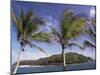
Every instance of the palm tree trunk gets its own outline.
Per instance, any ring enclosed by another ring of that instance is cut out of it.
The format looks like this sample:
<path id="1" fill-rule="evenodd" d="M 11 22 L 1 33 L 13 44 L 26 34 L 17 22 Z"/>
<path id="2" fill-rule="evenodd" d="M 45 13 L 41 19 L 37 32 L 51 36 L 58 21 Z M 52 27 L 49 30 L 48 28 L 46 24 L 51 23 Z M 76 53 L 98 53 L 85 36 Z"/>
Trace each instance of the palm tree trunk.
<path id="1" fill-rule="evenodd" d="M 64 45 L 62 45 L 62 55 L 63 65 L 63 69 L 65 72 L 66 63 L 65 56 Z"/>
<path id="2" fill-rule="evenodd" d="M 21 49 L 19 53 L 17 63 L 15 68 L 12 74 L 15 75 L 19 66 L 20 62 L 21 55 L 23 55 L 23 49 Z"/>

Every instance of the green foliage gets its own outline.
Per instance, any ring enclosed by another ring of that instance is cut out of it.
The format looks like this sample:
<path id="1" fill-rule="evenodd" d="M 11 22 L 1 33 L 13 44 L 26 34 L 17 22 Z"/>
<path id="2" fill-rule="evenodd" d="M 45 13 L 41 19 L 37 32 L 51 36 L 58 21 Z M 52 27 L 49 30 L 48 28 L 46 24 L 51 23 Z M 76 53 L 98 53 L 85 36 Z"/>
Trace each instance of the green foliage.
<path id="1" fill-rule="evenodd" d="M 21 9 L 20 8 L 20 12 L 19 16 L 16 16 L 14 12 L 12 12 L 12 16 L 18 31 L 18 37 L 17 37 L 19 42 L 20 38 L 21 39 L 27 40 L 29 37 L 30 36 L 31 36 L 33 32 L 35 32 L 39 29 L 39 25 L 43 24 L 45 22 L 41 21 L 43 20 L 38 17 L 34 15 L 32 11 L 30 11 L 26 13 L 23 13 L 25 12 Z"/>
<path id="2" fill-rule="evenodd" d="M 73 11 L 66 11 L 64 14 L 64 16 L 61 22 L 61 33 L 62 39 L 67 40 L 65 39 L 69 40 L 79 36 L 79 34 L 85 30 L 84 27 L 86 26 L 84 26 L 86 22 L 86 20 L 84 18 L 77 16 L 74 15 Z"/>
<path id="3" fill-rule="evenodd" d="M 95 48 L 96 48 L 96 45 L 91 42 L 87 40 L 85 40 L 84 43 L 84 48 L 88 47 Z"/>
<path id="4" fill-rule="evenodd" d="M 52 42 L 53 35 L 49 32 L 48 33 L 46 32 L 40 32 L 34 35 L 32 35 L 32 39 L 36 41 L 43 42 L 47 42 L 48 43 Z"/>
<path id="5" fill-rule="evenodd" d="M 42 42 L 50 41 L 49 38 L 50 38 L 49 33 L 47 33 L 37 32 L 40 30 L 41 24 L 42 26 L 46 23 L 42 20 L 42 18 L 35 15 L 31 10 L 25 13 L 24 12 L 22 8 L 21 7 L 19 15 L 15 15 L 14 11 L 12 11 L 12 14 L 13 20 L 17 29 L 18 34 L 17 35 L 17 39 L 19 42 L 21 46 L 26 47 L 24 46 L 29 45 L 31 47 L 39 48 L 37 49 L 46 54 L 47 54 L 43 49 L 32 43 L 32 41 L 35 41 L 33 40 L 38 41 L 44 41 Z M 41 36 L 43 37 L 40 37 Z"/>
<path id="6" fill-rule="evenodd" d="M 53 35 L 54 33 L 55 39 L 62 45 L 60 46 L 64 46 L 64 49 L 70 46 L 77 46 L 82 49 L 82 47 L 77 44 L 73 43 L 72 42 L 72 45 L 70 41 L 79 37 L 80 35 L 81 37 L 81 33 L 85 32 L 86 19 L 80 16 L 73 14 L 75 13 L 71 10 L 67 10 L 69 11 L 65 11 L 63 16 L 62 17 L 60 27 L 60 31 L 57 31 L 55 28 L 51 27 L 52 31 Z"/>
<path id="7" fill-rule="evenodd" d="M 83 44 L 85 49 L 87 47 L 96 48 L 96 22 L 94 18 L 92 19 L 91 19 L 90 23 L 91 21 L 91 25 L 87 27 L 89 28 L 86 30 L 86 32 L 90 38 L 90 42 L 89 40 L 85 40 Z"/>
<path id="8" fill-rule="evenodd" d="M 20 65 L 61 65 L 63 60 L 62 59 L 62 55 L 58 54 L 60 55 L 53 55 L 49 57 L 41 58 L 37 60 L 27 60 L 21 61 Z M 66 58 L 66 64 L 77 64 L 89 62 L 94 60 L 93 59 L 89 57 L 84 56 L 80 54 L 74 53 L 67 53 L 65 54 Z M 16 64 L 16 63 L 15 62 L 15 64 Z"/>

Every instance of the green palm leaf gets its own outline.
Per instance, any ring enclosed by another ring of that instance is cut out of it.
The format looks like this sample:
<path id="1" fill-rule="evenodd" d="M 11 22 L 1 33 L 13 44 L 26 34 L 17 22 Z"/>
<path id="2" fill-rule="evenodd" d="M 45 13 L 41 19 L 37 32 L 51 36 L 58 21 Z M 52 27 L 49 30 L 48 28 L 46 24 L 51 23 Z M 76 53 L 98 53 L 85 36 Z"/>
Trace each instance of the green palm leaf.
<path id="1" fill-rule="evenodd" d="M 70 11 L 66 11 L 64 12 L 64 16 L 62 17 L 60 27 L 60 31 L 57 31 L 55 28 L 51 27 L 52 29 L 52 33 L 56 36 L 58 36 L 56 37 L 60 39 L 57 39 L 61 45 L 62 51 L 63 65 L 64 71 L 65 69 L 66 64 L 65 57 L 65 50 L 64 52 L 65 48 L 71 47 L 70 48 L 73 46 L 76 46 L 82 49 L 83 49 L 81 46 L 76 43 L 71 43 L 68 41 L 72 41 L 70 40 L 78 38 L 81 34 L 82 33 L 86 30 L 85 29 L 86 22 L 85 18 L 84 18 L 80 16 L 76 16 L 73 11 L 69 10 Z"/>
<path id="2" fill-rule="evenodd" d="M 84 48 L 83 47 L 76 43 L 70 43 L 69 42 L 68 47 L 71 48 L 74 46 L 79 47 L 82 51 Z"/>
<path id="3" fill-rule="evenodd" d="M 15 23 L 16 26 L 19 32 L 21 32 L 21 28 L 20 27 L 21 23 L 19 19 L 12 10 L 12 14 L 11 14 Z"/>
<path id="4" fill-rule="evenodd" d="M 46 52 L 44 51 L 46 50 L 44 50 L 40 47 L 28 41 L 29 46 L 32 48 L 34 48 L 34 47 L 38 49 L 40 51 L 47 55 L 49 54 Z"/>
<path id="5" fill-rule="evenodd" d="M 94 18 L 90 20 L 91 24 L 92 25 L 88 26 L 88 30 L 87 28 L 86 32 L 88 35 L 90 39 L 90 41 L 86 40 L 83 42 L 83 45 L 85 49 L 87 47 L 96 48 L 96 22 Z"/>
<path id="6" fill-rule="evenodd" d="M 94 44 L 87 40 L 85 40 L 83 44 L 85 49 L 87 47 L 96 48 L 95 44 Z"/>
<path id="7" fill-rule="evenodd" d="M 64 38 L 67 39 L 65 38 L 69 39 L 78 37 L 80 33 L 84 31 L 84 27 L 85 23 L 86 22 L 84 18 L 77 18 L 77 17 L 70 23 L 70 27 L 68 28 L 66 28 L 66 30 Z"/>
<path id="8" fill-rule="evenodd" d="M 32 39 L 36 41 L 43 42 L 52 43 L 53 37 L 53 35 L 52 34 L 48 32 L 49 33 L 43 32 L 39 32 L 39 33 L 32 35 Z"/>

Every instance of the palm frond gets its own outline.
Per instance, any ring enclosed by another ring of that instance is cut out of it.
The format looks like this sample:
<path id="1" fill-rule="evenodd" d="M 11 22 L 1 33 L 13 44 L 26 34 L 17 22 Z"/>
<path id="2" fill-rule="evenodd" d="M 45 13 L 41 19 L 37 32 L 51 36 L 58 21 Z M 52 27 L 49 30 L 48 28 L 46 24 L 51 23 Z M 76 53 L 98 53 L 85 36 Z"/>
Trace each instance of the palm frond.
<path id="1" fill-rule="evenodd" d="M 31 48 L 35 47 L 36 48 L 40 51 L 47 55 L 49 54 L 46 52 L 44 51 L 46 50 L 44 50 L 38 46 L 30 42 L 28 42 L 28 43 Z"/>
<path id="2" fill-rule="evenodd" d="M 85 30 L 85 26 L 86 22 L 85 18 L 84 18 L 80 16 L 75 15 L 77 16 L 75 16 L 73 12 L 74 11 L 68 11 L 64 13 L 64 16 L 61 22 L 61 35 L 63 39 L 67 39 L 68 40 L 79 36 L 81 32 L 83 32 Z"/>
<path id="3" fill-rule="evenodd" d="M 16 16 L 13 10 L 11 13 L 11 14 L 15 24 L 19 32 L 21 32 L 21 28 L 20 27 L 21 23 L 19 19 L 20 18 Z"/>
<path id="4" fill-rule="evenodd" d="M 20 18 L 21 20 L 25 20 L 25 16 L 24 12 L 22 8 L 19 9 L 20 13 Z"/>
<path id="5" fill-rule="evenodd" d="M 54 37 L 54 41 L 55 39 L 56 41 L 61 43 L 62 41 L 62 37 L 60 33 L 61 32 L 58 32 L 55 28 L 51 26 L 50 29 L 51 27 L 51 35 L 52 33 Z"/>
<path id="6" fill-rule="evenodd" d="M 88 28 L 90 29 L 86 30 L 86 33 L 90 36 L 91 40 L 93 40 L 95 43 L 96 36 L 95 32 L 91 29 L 93 28 Z"/>
<path id="7" fill-rule="evenodd" d="M 32 22 L 35 24 L 41 25 L 45 25 L 45 21 L 40 17 L 36 16 L 34 16 Z"/>
<path id="8" fill-rule="evenodd" d="M 86 22 L 84 18 L 75 18 L 70 25 L 69 29 L 68 30 L 65 35 L 65 38 L 70 39 L 78 37 L 80 34 L 81 33 L 85 31 L 85 24 Z"/>
<path id="9" fill-rule="evenodd" d="M 96 23 L 94 18 L 90 20 L 91 23 L 89 27 L 87 28 L 86 32 L 91 40 L 91 42 L 96 43 Z"/>
<path id="10" fill-rule="evenodd" d="M 40 32 L 38 33 L 37 33 L 33 35 L 32 36 L 32 40 L 39 41 L 39 42 L 43 42 L 52 43 L 53 39 L 53 35 L 52 34 L 48 32 L 49 33 L 44 32 Z"/>
<path id="11" fill-rule="evenodd" d="M 32 33 L 37 31 L 41 28 L 39 27 L 44 24 L 44 22 L 41 18 L 34 16 L 33 16 L 31 20 L 30 18 L 30 21 L 27 26 L 25 30 L 25 34 L 32 34 Z"/>
<path id="12" fill-rule="evenodd" d="M 81 49 L 82 51 L 83 49 L 84 48 L 80 45 L 76 43 L 69 43 L 67 46 L 67 47 L 72 48 L 74 46 L 75 46 Z"/>
<path id="13" fill-rule="evenodd" d="M 69 27 L 70 29 L 70 24 L 72 20 L 74 14 L 73 11 L 68 11 L 64 12 L 64 15 L 61 22 L 61 32 L 63 39 L 66 33 L 67 32 L 68 32 Z"/>
<path id="14" fill-rule="evenodd" d="M 17 37 L 19 38 L 20 37 L 24 37 L 22 38 L 27 39 L 29 35 L 30 37 L 32 34 L 33 33 L 39 30 L 40 29 L 40 25 L 44 24 L 44 20 L 43 22 L 42 18 L 38 17 L 39 16 L 34 15 L 32 11 L 29 11 L 25 13 L 24 12 L 22 8 L 20 8 L 20 11 L 19 16 L 16 16 L 14 12 L 12 12 L 12 16 L 16 25 L 18 32 L 19 30 Z"/>
<path id="15" fill-rule="evenodd" d="M 94 17 L 91 21 L 91 22 L 94 27 L 95 29 L 96 27 L 96 19 Z"/>
<path id="16" fill-rule="evenodd" d="M 87 40 L 85 40 L 83 44 L 84 48 L 88 47 L 95 48 L 96 48 L 96 45 Z"/>

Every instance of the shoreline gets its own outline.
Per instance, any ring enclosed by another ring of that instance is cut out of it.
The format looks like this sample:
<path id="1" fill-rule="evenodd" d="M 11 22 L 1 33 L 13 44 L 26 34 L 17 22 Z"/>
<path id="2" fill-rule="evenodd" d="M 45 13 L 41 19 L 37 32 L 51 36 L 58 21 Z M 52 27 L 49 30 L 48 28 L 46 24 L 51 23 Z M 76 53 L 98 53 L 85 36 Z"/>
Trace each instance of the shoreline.
<path id="1" fill-rule="evenodd" d="M 52 67 L 57 66 L 61 66 L 61 64 L 59 65 L 25 65 L 19 66 L 19 68 L 30 67 L 45 67 L 54 66 Z M 96 61 L 92 61 L 92 62 L 83 63 L 77 64 L 79 63 L 73 64 L 66 64 L 67 66 L 74 65 L 79 65 L 77 66 L 81 65 L 85 64 L 83 65 L 91 63 L 96 63 Z"/>

